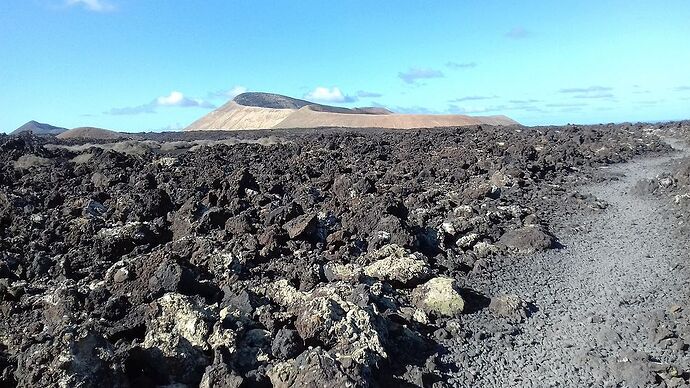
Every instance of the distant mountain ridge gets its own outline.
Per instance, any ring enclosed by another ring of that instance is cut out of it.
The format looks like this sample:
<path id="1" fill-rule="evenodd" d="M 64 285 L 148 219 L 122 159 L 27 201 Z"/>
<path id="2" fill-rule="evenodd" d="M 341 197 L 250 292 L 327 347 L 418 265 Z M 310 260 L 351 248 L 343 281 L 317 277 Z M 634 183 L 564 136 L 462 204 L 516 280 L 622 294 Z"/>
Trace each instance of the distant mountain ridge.
<path id="1" fill-rule="evenodd" d="M 232 100 L 239 105 L 250 107 L 266 108 L 271 109 L 287 109 L 298 110 L 307 106 L 316 111 L 336 113 L 355 114 L 390 114 L 393 113 L 384 108 L 373 107 L 351 108 L 347 108 L 320 104 L 287 96 L 272 93 L 256 92 L 246 92 L 237 96 Z"/>
<path id="2" fill-rule="evenodd" d="M 21 133 L 30 132 L 36 135 L 58 135 L 68 130 L 65 128 L 59 127 L 44 123 L 40 123 L 32 120 L 28 122 L 11 132 L 11 134 L 16 135 Z"/>
<path id="3" fill-rule="evenodd" d="M 248 92 L 237 95 L 232 101 L 243 106 L 276 109 L 299 109 L 305 106 L 315 104 L 311 102 L 273 93 Z"/>
<path id="4" fill-rule="evenodd" d="M 185 130 L 233 130 L 307 128 L 332 127 L 357 128 L 380 128 L 403 129 L 477 125 L 481 124 L 496 125 L 513 125 L 519 123 L 505 116 L 425 115 L 397 114 L 380 107 L 349 108 L 325 105 L 273 93 L 247 92 L 237 96 L 232 100 L 189 125 Z"/>

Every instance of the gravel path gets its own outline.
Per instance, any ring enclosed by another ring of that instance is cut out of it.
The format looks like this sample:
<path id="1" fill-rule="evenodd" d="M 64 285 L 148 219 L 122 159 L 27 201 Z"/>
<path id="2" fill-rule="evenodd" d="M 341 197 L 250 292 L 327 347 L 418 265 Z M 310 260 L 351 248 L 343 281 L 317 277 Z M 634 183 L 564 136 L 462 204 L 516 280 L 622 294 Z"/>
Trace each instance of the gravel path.
<path id="1" fill-rule="evenodd" d="M 515 324 L 491 316 L 487 309 L 468 316 L 462 322 L 468 338 L 447 343 L 451 351 L 446 360 L 459 366 L 457 381 L 450 381 L 455 386 L 498 387 L 517 386 L 521 387 L 648 386 L 663 382 L 669 386 L 681 386 L 683 379 L 674 376 L 690 369 L 690 355 L 687 351 L 690 338 L 688 296 L 690 292 L 687 264 L 690 254 L 687 238 L 679 240 L 674 223 L 661 200 L 633 193 L 632 189 L 639 180 L 654 177 L 667 169 L 672 159 L 687 155 L 687 151 L 668 157 L 638 160 L 607 170 L 618 179 L 580 189 L 610 203 L 604 212 L 566 221 L 574 227 L 560 239 L 565 248 L 532 257 L 508 259 L 486 279 L 480 279 L 488 295 L 515 294 L 534 303 L 536 311 L 523 323 Z"/>

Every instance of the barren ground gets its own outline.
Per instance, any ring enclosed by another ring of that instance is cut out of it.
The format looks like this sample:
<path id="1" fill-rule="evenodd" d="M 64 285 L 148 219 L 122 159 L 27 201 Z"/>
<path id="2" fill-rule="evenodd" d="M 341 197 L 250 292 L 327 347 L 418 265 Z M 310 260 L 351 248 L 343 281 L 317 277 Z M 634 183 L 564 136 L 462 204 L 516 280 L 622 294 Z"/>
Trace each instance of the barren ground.
<path id="1" fill-rule="evenodd" d="M 204 387 L 297 387 L 608 386 L 681 386 L 690 380 L 690 326 L 685 318 L 687 237 L 677 233 L 690 219 L 690 158 L 680 164 L 657 133 L 690 133 L 687 123 L 522 128 L 485 126 L 404 131 L 340 129 L 142 134 L 138 140 L 116 141 L 0 136 L 0 387 L 28 386 L 131 387 L 149 386 Z"/>
<path id="2" fill-rule="evenodd" d="M 448 356 L 463 366 L 458 373 L 457 385 L 490 387 L 521 386 L 648 386 L 657 383 L 660 375 L 670 377 L 677 371 L 688 370 L 690 358 L 677 330 L 687 333 L 688 269 L 688 240 L 676 232 L 677 223 L 661 200 L 637 192 L 634 188 L 640 180 L 654 178 L 669 169 L 669 163 L 688 154 L 686 150 L 669 157 L 646 158 L 601 170 L 614 179 L 581 188 L 609 204 L 602 213 L 575 217 L 564 222 L 567 226 L 560 241 L 564 248 L 525 258 L 509 258 L 499 264 L 489 278 L 481 279 L 490 294 L 516 294 L 534 302 L 536 312 L 524 323 L 516 326 L 499 322 L 484 309 L 465 321 L 469 329 L 477 332 L 475 338 L 455 340 L 455 352 Z M 683 380 L 679 378 L 674 381 L 681 386 Z M 669 386 L 676 386 L 672 377 Z"/>

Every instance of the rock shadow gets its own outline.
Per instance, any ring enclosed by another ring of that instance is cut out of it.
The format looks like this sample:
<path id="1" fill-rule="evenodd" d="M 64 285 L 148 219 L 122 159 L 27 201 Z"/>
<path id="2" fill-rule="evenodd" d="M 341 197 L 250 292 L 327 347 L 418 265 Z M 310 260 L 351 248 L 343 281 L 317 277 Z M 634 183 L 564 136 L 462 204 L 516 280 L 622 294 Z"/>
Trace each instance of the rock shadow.
<path id="1" fill-rule="evenodd" d="M 472 314 L 480 311 L 484 309 L 488 308 L 491 300 L 490 298 L 475 291 L 470 289 L 462 288 L 461 293 L 465 301 L 465 307 L 463 312 L 467 314 Z"/>

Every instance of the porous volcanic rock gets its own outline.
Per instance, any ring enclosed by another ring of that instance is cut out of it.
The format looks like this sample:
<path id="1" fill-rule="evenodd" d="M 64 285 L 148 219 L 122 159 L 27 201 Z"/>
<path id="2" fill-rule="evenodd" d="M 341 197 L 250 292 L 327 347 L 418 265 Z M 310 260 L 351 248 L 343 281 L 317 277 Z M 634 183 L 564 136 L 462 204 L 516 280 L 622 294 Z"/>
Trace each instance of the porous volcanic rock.
<path id="1" fill-rule="evenodd" d="M 510 249 L 526 255 L 552 248 L 555 242 L 554 237 L 540 226 L 533 225 L 529 225 L 518 229 L 511 230 L 504 234 L 499 241 L 499 245 L 504 246 Z"/>
<path id="2" fill-rule="evenodd" d="M 471 336 L 456 316 L 489 307 L 488 296 L 472 282 L 500 256 L 549 247 L 551 226 L 562 218 L 563 202 L 586 211 L 599 211 L 604 205 L 575 191 L 577 186 L 592 179 L 599 167 L 669 150 L 645 125 L 625 125 L 575 127 L 478 127 L 388 131 L 379 129 L 353 130 L 338 129 L 225 132 L 201 131 L 141 135 L 142 140 L 84 139 L 0 135 L 0 386 L 270 386 L 331 385 L 374 386 L 441 386 L 454 366 L 442 364 L 442 338 Z M 664 193 L 685 196 L 682 171 Z"/>
<path id="3" fill-rule="evenodd" d="M 529 313 L 529 307 L 528 303 L 516 295 L 512 294 L 503 295 L 492 297 L 489 306 L 489 311 L 499 317 L 505 318 L 512 321 L 520 322 L 527 318 Z"/>
<path id="4" fill-rule="evenodd" d="M 382 280 L 387 281 L 404 286 L 408 286 L 420 283 L 428 278 L 431 274 L 430 268 L 423 256 L 419 254 L 410 253 L 410 252 L 397 245 L 387 245 L 370 254 L 373 262 L 364 268 L 364 273 L 369 276 Z"/>

